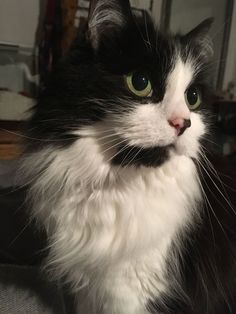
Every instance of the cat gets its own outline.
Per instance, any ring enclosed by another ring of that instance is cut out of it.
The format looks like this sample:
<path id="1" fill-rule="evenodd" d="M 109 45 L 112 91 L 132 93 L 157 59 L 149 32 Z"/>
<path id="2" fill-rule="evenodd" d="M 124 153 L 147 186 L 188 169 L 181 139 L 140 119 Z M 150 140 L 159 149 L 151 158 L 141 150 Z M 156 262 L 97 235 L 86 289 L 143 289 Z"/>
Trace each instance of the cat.
<path id="1" fill-rule="evenodd" d="M 77 314 L 101 313 L 106 314 L 192 313 L 228 313 L 232 310 L 234 281 L 231 274 L 234 267 L 234 252 L 228 249 L 235 239 L 233 231 L 234 214 L 231 209 L 227 212 L 230 218 L 226 228 L 224 220 L 225 210 L 219 211 L 219 224 L 203 195 L 208 187 L 200 174 L 204 162 L 203 145 L 209 131 L 207 108 L 210 77 L 208 73 L 212 56 L 212 46 L 208 34 L 213 19 L 207 19 L 185 35 L 164 34 L 157 30 L 147 13 L 137 17 L 132 11 L 128 0 L 95 0 L 91 2 L 88 22 L 85 30 L 80 32 L 70 52 L 53 70 L 40 95 L 28 128 L 26 151 L 22 167 L 22 175 L 29 186 L 28 195 L 29 206 L 38 222 L 47 231 L 49 247 L 47 266 L 55 278 L 70 284 L 78 302 Z"/>

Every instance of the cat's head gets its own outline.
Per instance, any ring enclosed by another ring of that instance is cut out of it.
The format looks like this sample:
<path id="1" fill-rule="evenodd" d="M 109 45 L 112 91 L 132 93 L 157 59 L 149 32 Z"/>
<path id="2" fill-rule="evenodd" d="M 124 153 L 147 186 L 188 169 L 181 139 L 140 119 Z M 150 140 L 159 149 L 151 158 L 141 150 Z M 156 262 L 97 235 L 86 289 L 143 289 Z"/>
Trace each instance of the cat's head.
<path id="1" fill-rule="evenodd" d="M 132 14 L 128 0 L 96 0 L 91 2 L 88 24 L 86 31 L 80 35 L 71 52 L 54 71 L 45 90 L 40 97 L 38 106 L 32 119 L 33 129 L 33 137 L 49 139 L 50 145 L 54 142 L 71 145 L 80 137 L 92 137 L 99 147 L 107 162 L 122 165 L 134 165 L 159 166 L 173 154 L 181 154 L 197 159 L 200 147 L 199 143 L 206 131 L 203 115 L 207 94 L 206 89 L 208 64 L 212 51 L 207 35 L 212 20 L 206 20 L 189 33 L 183 36 L 179 35 L 162 34 L 157 31 L 148 15 L 136 16 Z"/>

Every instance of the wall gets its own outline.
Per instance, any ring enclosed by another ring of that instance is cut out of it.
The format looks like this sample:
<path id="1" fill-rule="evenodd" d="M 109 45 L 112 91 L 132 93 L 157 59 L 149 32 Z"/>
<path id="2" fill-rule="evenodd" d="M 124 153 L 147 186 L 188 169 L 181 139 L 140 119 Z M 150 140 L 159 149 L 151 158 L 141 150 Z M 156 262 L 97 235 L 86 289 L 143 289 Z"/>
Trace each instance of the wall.
<path id="1" fill-rule="evenodd" d="M 232 20 L 230 36 L 229 42 L 228 53 L 225 71 L 224 80 L 224 85 L 223 85 L 226 90 L 227 87 L 229 82 L 233 81 L 236 85 L 236 3 L 234 0 L 234 6 L 232 16 Z"/>
<path id="2" fill-rule="evenodd" d="M 0 43 L 5 43 L 16 44 L 25 47 L 33 47 L 34 45 L 39 15 L 39 4 L 40 0 L 0 0 Z"/>
<path id="3" fill-rule="evenodd" d="M 162 10 L 162 5 L 164 0 L 155 0 L 153 1 L 152 16 L 154 20 L 156 25 L 160 25 Z"/>
<path id="4" fill-rule="evenodd" d="M 30 66 L 33 60 L 33 49 L 35 45 L 35 36 L 37 31 L 39 16 L 39 10 L 40 0 L 0 0 L 0 88 L 6 88 L 17 93 L 23 91 L 30 92 L 31 86 L 26 77 L 26 73 L 30 75 Z M 13 120 L 21 119 L 21 115 L 29 106 L 28 104 L 29 100 L 15 94 L 0 92 L 0 119 Z M 17 45 L 15 47 L 11 45 Z"/>

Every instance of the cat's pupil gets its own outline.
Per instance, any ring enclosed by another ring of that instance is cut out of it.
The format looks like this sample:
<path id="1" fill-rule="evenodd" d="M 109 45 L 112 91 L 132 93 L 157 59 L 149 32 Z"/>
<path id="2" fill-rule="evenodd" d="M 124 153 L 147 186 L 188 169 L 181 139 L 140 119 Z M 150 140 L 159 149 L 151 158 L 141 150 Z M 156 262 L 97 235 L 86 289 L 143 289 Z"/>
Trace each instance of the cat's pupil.
<path id="1" fill-rule="evenodd" d="M 148 79 L 143 73 L 142 73 L 137 72 L 133 74 L 132 79 L 132 84 L 134 88 L 138 91 L 142 91 L 145 90 L 145 89 L 148 85 L 149 80 Z"/>
<path id="2" fill-rule="evenodd" d="M 187 92 L 187 99 L 190 106 L 194 106 L 197 103 L 198 99 L 199 96 L 198 91 L 196 87 L 190 87 Z"/>

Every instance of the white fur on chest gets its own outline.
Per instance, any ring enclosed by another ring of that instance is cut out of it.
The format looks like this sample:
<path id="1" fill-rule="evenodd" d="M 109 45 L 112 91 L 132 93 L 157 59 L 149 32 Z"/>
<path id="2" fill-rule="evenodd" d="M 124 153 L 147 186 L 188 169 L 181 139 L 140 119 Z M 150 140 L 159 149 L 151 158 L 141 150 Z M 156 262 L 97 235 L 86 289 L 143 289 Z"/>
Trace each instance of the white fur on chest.
<path id="1" fill-rule="evenodd" d="M 89 143 L 88 147 L 94 150 L 84 155 L 84 146 L 88 140 L 75 143 L 70 149 L 63 151 L 50 153 L 56 156 L 54 160 L 33 187 L 35 200 L 34 209 L 37 216 L 41 218 L 48 229 L 53 225 L 50 235 L 51 243 L 50 263 L 55 266 L 58 276 L 65 273 L 77 289 L 82 284 L 88 284 L 97 308 L 97 300 L 108 299 L 106 314 L 117 306 L 113 303 L 125 304 L 126 309 L 125 313 L 145 313 L 144 306 L 146 299 L 154 297 L 169 287 L 165 277 L 165 263 L 171 243 L 176 239 L 177 233 L 191 222 L 196 201 L 200 198 L 200 191 L 197 182 L 197 176 L 194 164 L 189 157 L 174 155 L 161 168 L 136 168 L 120 169 L 104 164 L 96 146 Z M 107 297 L 110 293 L 113 297 Z"/>

